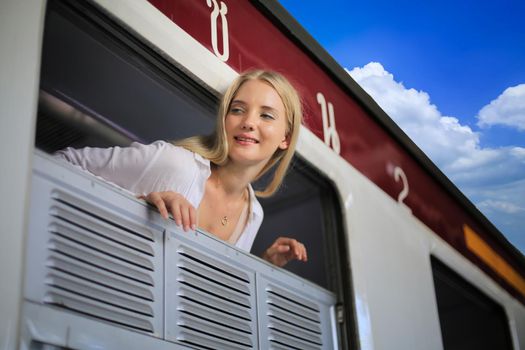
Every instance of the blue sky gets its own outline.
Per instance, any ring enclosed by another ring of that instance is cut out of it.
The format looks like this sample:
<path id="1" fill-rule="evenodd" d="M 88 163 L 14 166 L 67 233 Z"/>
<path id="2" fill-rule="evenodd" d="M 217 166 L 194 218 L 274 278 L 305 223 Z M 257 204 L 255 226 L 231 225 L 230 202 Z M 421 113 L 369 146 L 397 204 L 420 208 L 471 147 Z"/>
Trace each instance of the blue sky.
<path id="1" fill-rule="evenodd" d="M 520 251 L 525 252 L 525 24 L 525 0 L 458 1 L 391 1 L 377 0 L 355 1 L 331 0 L 320 2 L 314 1 L 280 0 L 282 4 L 298 21 L 352 76 L 495 225 Z"/>

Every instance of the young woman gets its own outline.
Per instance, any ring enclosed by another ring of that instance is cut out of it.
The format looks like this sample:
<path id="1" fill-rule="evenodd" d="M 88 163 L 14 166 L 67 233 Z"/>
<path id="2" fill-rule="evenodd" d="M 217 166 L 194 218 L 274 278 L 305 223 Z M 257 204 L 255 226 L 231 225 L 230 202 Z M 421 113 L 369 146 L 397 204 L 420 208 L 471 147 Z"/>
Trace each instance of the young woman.
<path id="1" fill-rule="evenodd" d="M 212 135 L 191 137 L 172 144 L 160 141 L 147 145 L 134 143 L 129 147 L 69 149 L 58 152 L 60 156 L 92 173 L 135 193 L 157 207 L 161 215 L 167 219 L 170 212 L 178 225 L 185 230 L 200 228 L 246 251 L 250 250 L 263 218 L 262 209 L 250 184 L 275 166 L 273 178 L 264 190 L 256 193 L 263 198 L 275 193 L 282 181 L 293 155 L 302 119 L 300 99 L 296 91 L 282 75 L 272 71 L 254 70 L 241 74 L 228 88 L 221 101 L 216 129 Z M 293 259 L 307 261 L 307 254 L 304 245 L 294 239 L 279 237 L 263 254 L 264 259 L 281 267 Z"/>

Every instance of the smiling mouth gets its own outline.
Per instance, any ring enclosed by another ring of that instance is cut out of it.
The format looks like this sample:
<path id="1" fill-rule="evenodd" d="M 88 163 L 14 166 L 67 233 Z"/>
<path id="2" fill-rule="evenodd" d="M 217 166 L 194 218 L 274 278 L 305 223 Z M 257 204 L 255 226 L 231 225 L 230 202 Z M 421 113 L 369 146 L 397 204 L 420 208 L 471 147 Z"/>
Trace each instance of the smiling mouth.
<path id="1" fill-rule="evenodd" d="M 233 138 L 237 141 L 245 143 L 251 143 L 255 144 L 259 143 L 259 141 L 253 138 L 237 136 L 236 136 Z"/>

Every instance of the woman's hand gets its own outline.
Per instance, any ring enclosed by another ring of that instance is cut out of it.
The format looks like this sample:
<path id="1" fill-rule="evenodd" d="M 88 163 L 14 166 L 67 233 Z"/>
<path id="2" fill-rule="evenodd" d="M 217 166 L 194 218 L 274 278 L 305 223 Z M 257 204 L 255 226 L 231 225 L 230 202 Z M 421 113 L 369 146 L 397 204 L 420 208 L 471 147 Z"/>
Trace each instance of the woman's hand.
<path id="1" fill-rule="evenodd" d="M 139 197 L 154 205 L 155 205 L 164 219 L 168 219 L 170 212 L 178 226 L 182 226 L 185 232 L 190 229 L 195 230 L 197 226 L 197 217 L 195 208 L 179 193 L 171 191 L 167 191 L 163 192 L 152 192 L 145 197 L 143 196 Z"/>
<path id="2" fill-rule="evenodd" d="M 290 261 L 294 259 L 305 262 L 307 261 L 307 253 L 306 249 L 304 245 L 298 241 L 294 239 L 285 237 L 279 237 L 270 247 L 266 249 L 262 256 L 263 259 L 277 266 L 281 267 L 285 265 Z"/>

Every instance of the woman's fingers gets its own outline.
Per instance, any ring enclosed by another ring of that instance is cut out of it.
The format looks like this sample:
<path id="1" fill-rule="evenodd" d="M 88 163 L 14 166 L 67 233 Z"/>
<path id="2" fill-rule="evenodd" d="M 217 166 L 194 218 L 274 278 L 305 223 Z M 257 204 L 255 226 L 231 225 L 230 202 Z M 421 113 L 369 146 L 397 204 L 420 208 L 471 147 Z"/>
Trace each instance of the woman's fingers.
<path id="1" fill-rule="evenodd" d="M 294 239 L 285 237 L 279 237 L 265 252 L 262 258 L 278 266 L 283 266 L 287 264 L 291 260 L 295 259 L 306 262 L 307 260 L 307 254 L 305 246 L 300 242 Z"/>
<path id="2" fill-rule="evenodd" d="M 170 203 L 169 201 L 169 205 L 172 216 L 178 226 L 181 226 L 182 222 L 182 215 L 180 205 L 179 203 L 175 201 L 171 201 Z"/>
<path id="3" fill-rule="evenodd" d="M 304 245 L 301 243 L 295 240 L 291 243 L 291 248 L 294 254 L 294 258 L 301 261 L 306 261 L 305 256 L 306 256 L 305 249 Z"/>
<path id="4" fill-rule="evenodd" d="M 284 253 L 290 251 L 290 246 L 285 244 L 286 245 L 278 245 L 275 249 L 280 253 Z"/>
<path id="5" fill-rule="evenodd" d="M 196 230 L 197 226 L 197 215 L 196 211 L 194 207 L 190 205 L 189 209 L 190 225 L 190 226 L 192 230 Z"/>
<path id="6" fill-rule="evenodd" d="M 147 195 L 145 198 L 148 202 L 156 206 L 159 212 L 164 219 L 168 219 L 170 213 L 178 226 L 180 226 L 187 232 L 190 228 L 195 231 L 197 223 L 197 217 L 195 209 L 183 196 L 178 193 L 170 191 L 164 192 L 153 192 Z"/>
<path id="7" fill-rule="evenodd" d="M 168 219 L 169 216 L 167 207 L 166 207 L 165 203 L 160 194 L 160 193 L 156 192 L 152 192 L 146 196 L 146 200 L 150 203 L 156 206 L 159 211 L 159 212 L 164 219 Z"/>
<path id="8" fill-rule="evenodd" d="M 191 224 L 189 210 L 190 212 L 190 207 L 182 204 L 180 206 L 180 210 L 182 221 L 182 226 L 184 230 L 184 231 L 188 231 Z"/>
<path id="9" fill-rule="evenodd" d="M 295 240 L 292 243 L 294 254 L 295 255 L 294 258 L 301 261 L 307 261 L 306 253 L 306 249 L 304 245 L 301 243 Z"/>
<path id="10" fill-rule="evenodd" d="M 276 243 L 282 245 L 288 246 L 290 251 L 292 251 L 293 255 L 291 258 L 293 258 L 297 259 L 301 261 L 307 261 L 307 255 L 305 245 L 295 239 L 283 237 L 281 237 L 277 239 Z"/>
<path id="11" fill-rule="evenodd" d="M 189 229 L 194 230 L 196 229 L 197 221 L 197 216 L 195 208 L 189 203 L 186 199 L 182 198 L 183 200 L 180 205 L 180 210 L 182 221 L 183 229 L 186 231 L 191 230 Z"/>
<path id="12" fill-rule="evenodd" d="M 304 260 L 305 262 L 308 261 L 308 256 L 306 248 L 303 243 L 304 255 Z"/>

